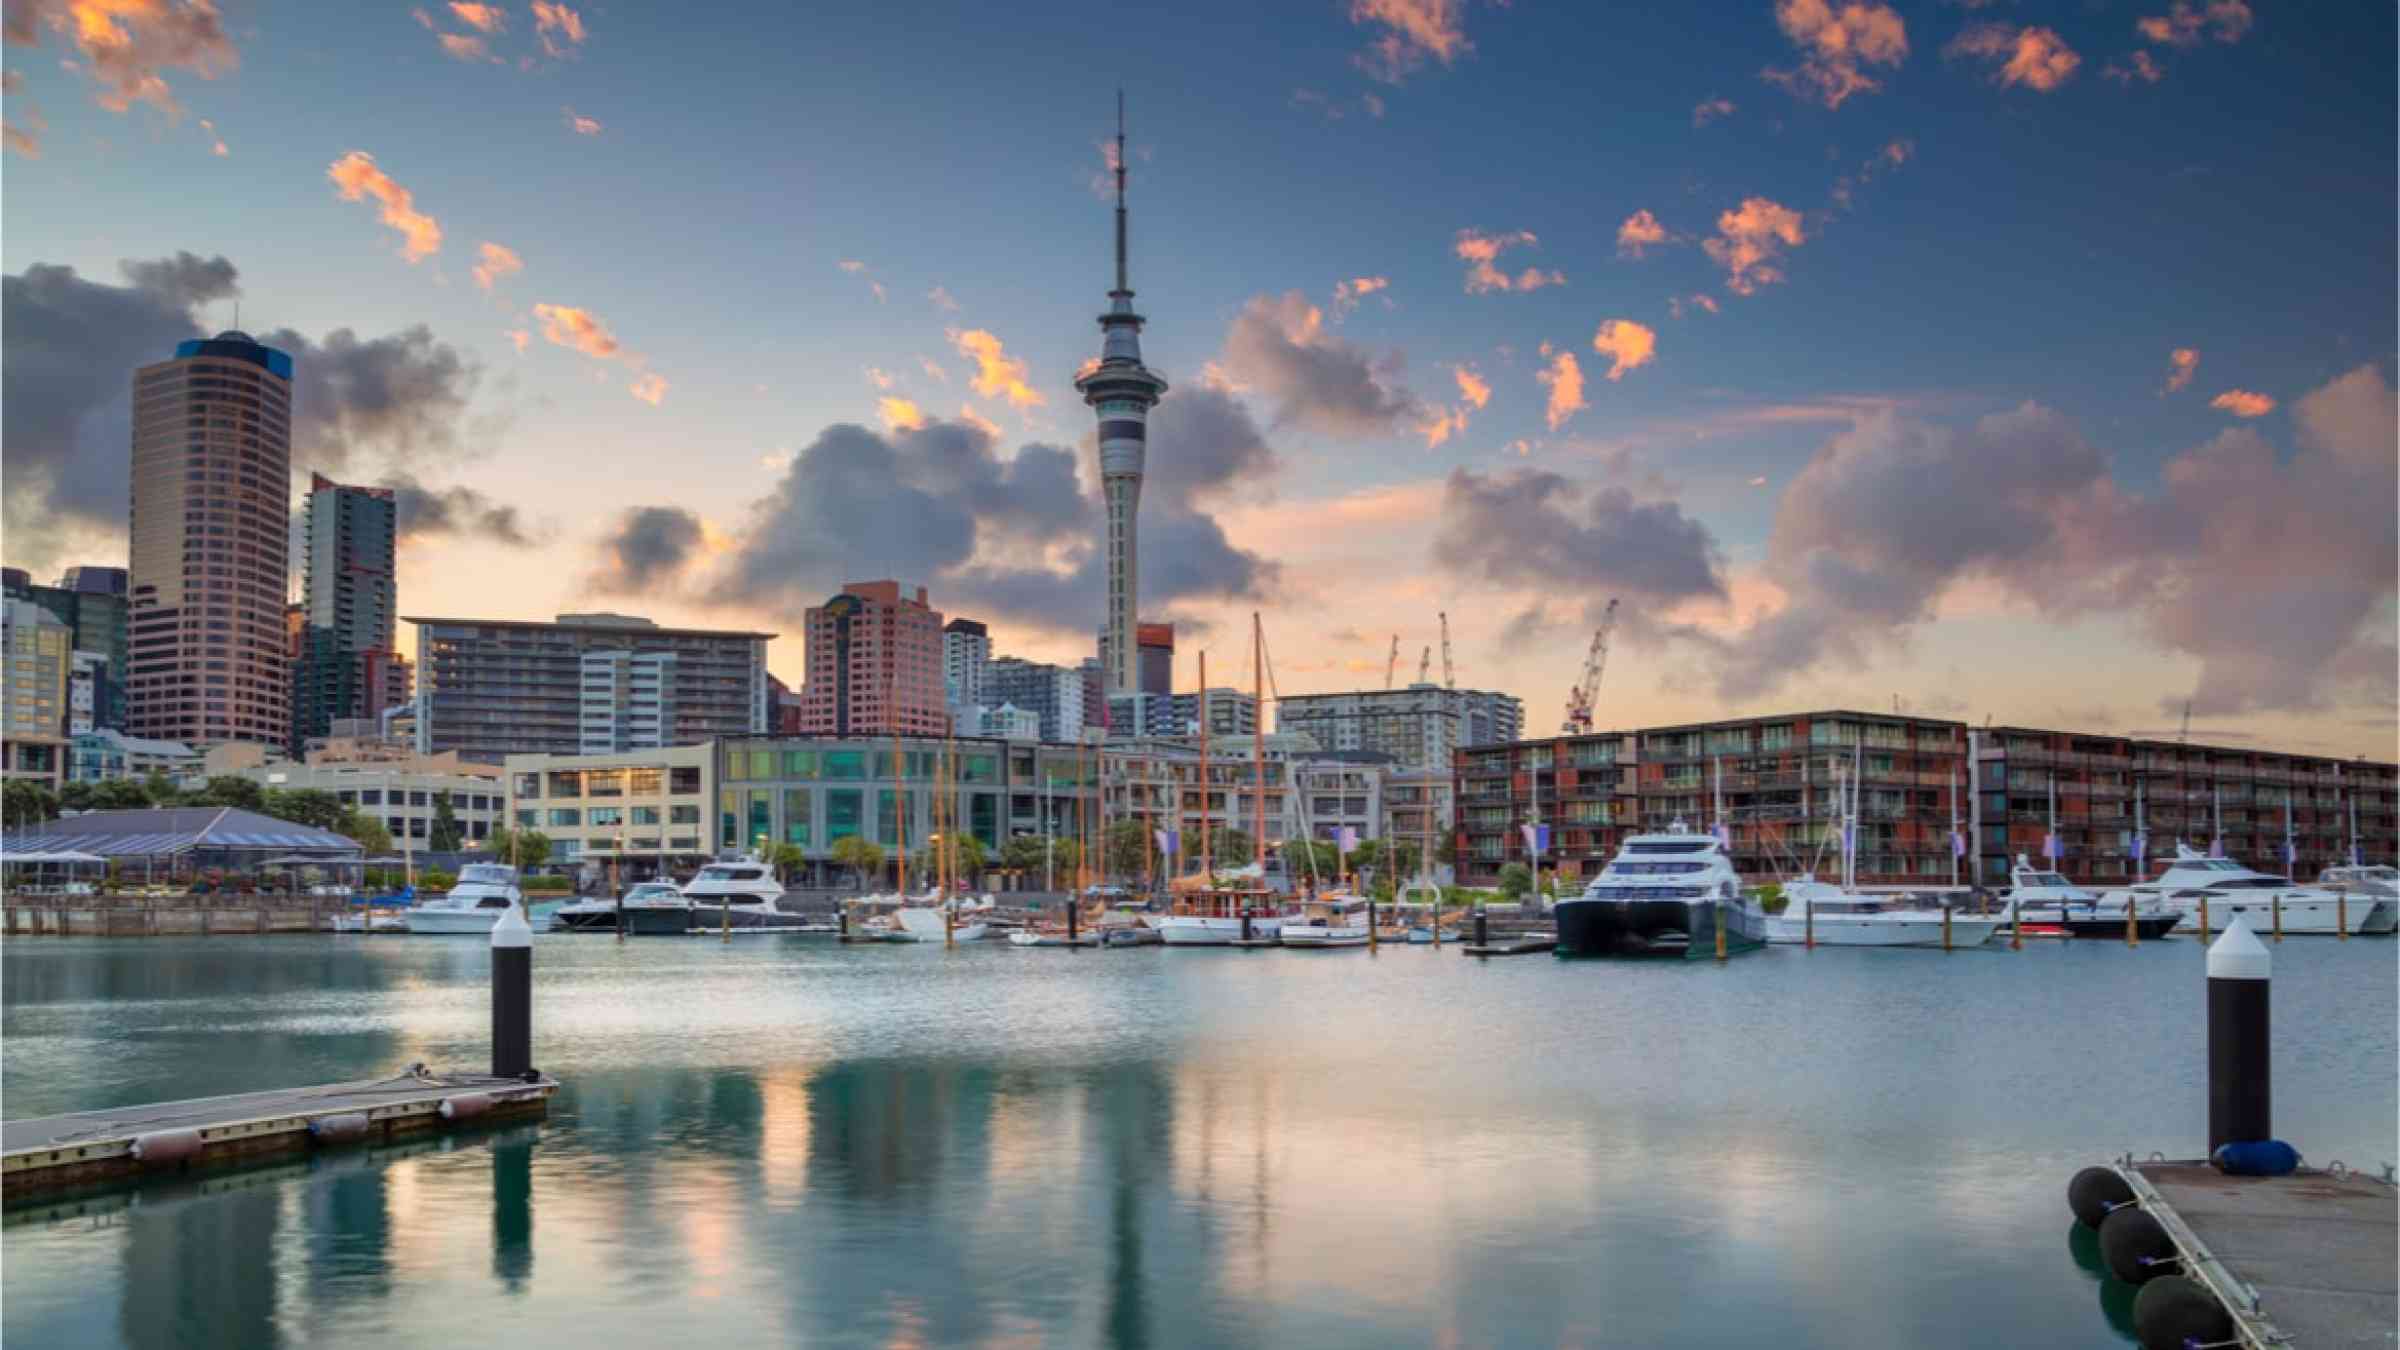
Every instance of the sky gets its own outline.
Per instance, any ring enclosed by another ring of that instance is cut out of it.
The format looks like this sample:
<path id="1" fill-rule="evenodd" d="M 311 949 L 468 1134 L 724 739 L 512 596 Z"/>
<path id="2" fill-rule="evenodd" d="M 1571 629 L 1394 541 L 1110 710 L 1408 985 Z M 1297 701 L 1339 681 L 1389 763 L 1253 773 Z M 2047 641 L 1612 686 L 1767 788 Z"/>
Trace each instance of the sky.
<path id="1" fill-rule="evenodd" d="M 1405 683 L 1450 624 L 1458 684 L 1521 695 L 1531 731 L 1555 728 L 1609 598 L 1621 602 L 1595 718 L 1603 728 L 1837 706 L 2113 732 L 2193 737 L 2389 759 L 2396 749 L 2395 21 L 2389 4 L 2178 0 L 1901 4 L 1750 0 L 1696 8 L 1409 0 L 1150 6 L 209 5 L 168 0 L 11 0 L 0 186 L 6 562 L 36 571 L 123 561 L 129 372 L 189 336 L 239 325 L 298 358 L 294 472 L 396 487 L 403 503 L 402 614 L 525 618 L 596 609 L 779 633 L 769 666 L 797 684 L 802 612 L 850 581 L 898 575 L 1017 655 L 1071 662 L 1091 653 L 1102 606 L 1093 419 L 1072 390 L 1110 284 L 1109 161 L 1117 88 L 1127 97 L 1132 263 L 1146 359 L 1172 386 L 1153 419 L 1142 511 L 1142 613 L 1179 622 L 1179 687 L 1200 648 L 1245 680 L 1254 609 L 1282 692 L 1380 687 L 1395 635 Z"/>

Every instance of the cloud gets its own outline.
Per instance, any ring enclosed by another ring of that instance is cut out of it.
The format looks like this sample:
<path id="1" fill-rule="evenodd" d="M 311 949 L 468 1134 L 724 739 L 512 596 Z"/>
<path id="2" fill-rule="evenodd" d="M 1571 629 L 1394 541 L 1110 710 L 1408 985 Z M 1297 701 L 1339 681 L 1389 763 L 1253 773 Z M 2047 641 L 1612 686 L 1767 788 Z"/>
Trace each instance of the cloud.
<path id="1" fill-rule="evenodd" d="M 1624 319 L 1610 319 L 1601 324 L 1592 343 L 1595 351 L 1612 358 L 1612 365 L 1604 377 L 1615 382 L 1629 371 L 1650 363 L 1655 357 L 1656 335 L 1654 330 L 1635 321 Z"/>
<path id="2" fill-rule="evenodd" d="M 2082 61 L 2050 27 L 2027 26 L 2013 31 L 2005 24 L 1983 22 L 1964 29 L 1945 49 L 1945 54 L 1976 56 L 1998 64 L 1991 81 L 2002 86 L 2020 84 L 2039 92 L 2050 92 L 2062 86 Z"/>
<path id="3" fill-rule="evenodd" d="M 479 245 L 479 261 L 472 270 L 473 279 L 481 289 L 490 292 L 497 281 L 521 271 L 523 267 L 522 259 L 511 248 L 486 240 Z"/>
<path id="4" fill-rule="evenodd" d="M 886 289 L 882 282 L 873 278 L 871 270 L 867 264 L 858 259 L 842 259 L 836 264 L 843 272 L 858 276 L 867 281 L 872 293 L 879 303 L 887 301 Z"/>
<path id="5" fill-rule="evenodd" d="M 536 541 L 525 531 L 517 506 L 498 503 L 472 488 L 461 486 L 430 490 L 406 473 L 389 475 L 380 485 L 395 493 L 398 537 L 403 543 L 437 537 L 459 538 L 519 548 L 531 548 Z"/>
<path id="6" fill-rule="evenodd" d="M 2138 49 L 2129 54 L 2127 66 L 2109 65 L 2104 67 L 2101 73 L 2104 77 L 2128 85 L 2138 79 L 2143 82 L 2154 84 L 2163 79 L 2163 70 L 2149 52 Z"/>
<path id="7" fill-rule="evenodd" d="M 9 46 L 39 46 L 45 29 L 59 34 L 73 53 L 70 67 L 87 75 L 99 88 L 94 99 L 108 111 L 126 112 L 136 103 L 148 103 L 172 119 L 183 112 L 163 72 L 186 69 L 207 80 L 238 66 L 238 52 L 222 26 L 219 9 L 204 0 L 9 0 L 0 31 Z"/>
<path id="8" fill-rule="evenodd" d="M 507 18 L 505 10 L 496 5 L 473 3 L 469 0 L 451 0 L 447 7 L 458 20 L 484 34 L 497 34 L 506 30 Z"/>
<path id="9" fill-rule="evenodd" d="M 947 383 L 949 377 L 946 369 L 930 357 L 919 355 L 917 359 L 922 370 L 931 378 L 938 382 Z"/>
<path id="10" fill-rule="evenodd" d="M 1806 240 L 1801 214 L 1762 196 L 1745 199 L 1739 208 L 1722 212 L 1717 222 L 1717 235 L 1702 242 L 1709 257 L 1727 270 L 1727 290 L 1739 295 L 1752 295 L 1760 286 L 1778 283 L 1784 279 L 1779 260 L 1785 247 L 1796 247 Z"/>
<path id="11" fill-rule="evenodd" d="M 531 338 L 530 331 L 523 329 L 506 330 L 505 335 L 519 354 L 523 354 L 528 350 Z"/>
<path id="12" fill-rule="evenodd" d="M 1617 233 L 1617 250 L 1620 257 L 1642 258 L 1644 248 L 1668 242 L 1672 237 L 1648 209 L 1640 209 L 1630 216 L 1621 224 Z"/>
<path id="13" fill-rule="evenodd" d="M 1729 100 L 1719 97 L 1706 100 L 1695 106 L 1692 116 L 1692 125 L 1695 129 L 1702 128 L 1732 115 L 1737 109 L 1735 104 Z"/>
<path id="14" fill-rule="evenodd" d="M 1454 255 L 1469 264 L 1465 282 L 1465 290 L 1471 294 L 1500 290 L 1530 291 L 1544 286 L 1564 284 L 1564 273 L 1529 267 L 1513 278 L 1496 267 L 1496 259 L 1503 250 L 1515 246 L 1537 244 L 1536 235 L 1526 230 L 1487 236 L 1472 229 L 1461 229 L 1454 242 Z"/>
<path id="15" fill-rule="evenodd" d="M 1690 311 L 1704 311 L 1711 314 L 1720 312 L 1719 302 L 1711 295 L 1704 293 L 1697 293 L 1684 297 L 1671 297 L 1668 303 L 1671 317 L 1680 320 Z"/>
<path id="16" fill-rule="evenodd" d="M 2149 42 L 2180 47 L 2193 46 L 2200 42 L 2204 27 L 2220 43 L 2232 44 L 2242 40 L 2255 18 L 2246 0 L 2206 0 L 2206 4 L 2196 5 L 2184 0 L 2175 0 L 2167 15 L 2139 18 L 2135 25 L 2137 33 Z"/>
<path id="17" fill-rule="evenodd" d="M 445 53 L 453 58 L 461 61 L 499 63 L 499 58 L 492 54 L 485 39 L 478 35 L 437 33 L 437 41 Z"/>
<path id="18" fill-rule="evenodd" d="M 40 136 L 48 127 L 37 107 L 20 99 L 15 116 L 0 119 L 0 142 L 4 142 L 7 148 L 27 158 L 37 159 L 41 158 Z M 7 92 L 14 95 L 22 78 L 14 71 L 1 72 L 9 81 Z"/>
<path id="19" fill-rule="evenodd" d="M 584 136 L 598 136 L 604 131 L 603 125 L 598 119 L 580 115 L 571 107 L 565 107 L 563 111 L 565 124 L 577 134 Z"/>
<path id="20" fill-rule="evenodd" d="M 1804 56 L 1798 68 L 1787 70 L 1766 69 L 1761 75 L 1798 95 L 1833 109 L 1855 94 L 1874 91 L 1882 87 L 1863 67 L 1901 65 L 1909 49 L 1903 19 L 1890 5 L 1852 0 L 1846 4 L 1826 0 L 1776 0 L 1775 15 L 1778 26 Z"/>
<path id="21" fill-rule="evenodd" d="M 2182 390 L 2190 384 L 2199 365 L 2201 353 L 2197 348 L 2177 348 L 2170 352 L 2168 376 L 2162 392 L 2171 394 Z"/>
<path id="22" fill-rule="evenodd" d="M 1447 479 L 1432 551 L 1434 563 L 1460 577 L 1556 595 L 1604 596 L 1623 593 L 1659 605 L 1697 598 L 1722 598 L 1726 593 L 1716 544 L 1706 528 L 1671 502 L 1641 502 L 1623 487 L 1586 489 L 1553 472 L 1521 468 L 1484 476 L 1459 467 Z"/>
<path id="23" fill-rule="evenodd" d="M 1370 42 L 1366 50 L 1354 56 L 1353 63 L 1373 78 L 1396 85 L 1430 58 L 1447 67 L 1473 48 L 1463 31 L 1461 0 L 1350 0 L 1349 17 L 1354 24 L 1378 26 L 1384 30 Z"/>
<path id="24" fill-rule="evenodd" d="M 1382 276 L 1361 276 L 1337 282 L 1334 292 L 1334 309 L 1337 315 L 1349 313 L 1367 296 L 1386 291 L 1390 284 L 1389 279 Z"/>
<path id="25" fill-rule="evenodd" d="M 537 303 L 533 311 L 546 339 L 553 344 L 574 350 L 598 360 L 616 359 L 623 351 L 622 344 L 599 317 L 588 311 L 577 307 Z"/>
<path id="26" fill-rule="evenodd" d="M 412 193 L 381 170 L 369 153 L 354 149 L 330 165 L 326 174 L 343 200 L 355 202 L 371 196 L 379 203 L 381 222 L 399 232 L 404 240 L 402 256 L 413 263 L 438 252 L 444 235 L 437 220 L 415 209 Z"/>
<path id="27" fill-rule="evenodd" d="M 1043 406 L 1047 400 L 1043 394 L 1026 383 L 1027 367 L 1023 361 L 1006 355 L 1001 339 L 987 330 L 951 328 L 946 334 L 956 350 L 975 364 L 976 372 L 970 381 L 970 388 L 983 396 L 1001 398 L 1019 410 Z"/>
<path id="28" fill-rule="evenodd" d="M 656 372 L 642 372 L 628 386 L 628 391 L 636 398 L 654 407 L 661 405 L 670 386 L 668 381 Z"/>
<path id="29" fill-rule="evenodd" d="M 876 366 L 867 366 L 865 370 L 866 377 L 873 386 L 879 390 L 890 390 L 895 384 L 895 377 Z"/>
<path id="30" fill-rule="evenodd" d="M 1488 405 L 1492 392 L 1491 387 L 1470 365 L 1461 365 L 1454 368 L 1454 373 L 1461 397 L 1479 411 Z"/>
<path id="31" fill-rule="evenodd" d="M 917 404 L 904 397 L 886 396 L 878 399 L 878 414 L 886 429 L 894 431 L 919 429 L 926 424 L 927 419 Z"/>
<path id="32" fill-rule="evenodd" d="M 1334 97 L 1320 90 L 1304 87 L 1293 90 L 1289 104 L 1296 108 L 1315 110 L 1328 122 L 1340 121 L 1347 117 L 1352 109 L 1349 101 Z M 1387 111 L 1384 99 L 1370 91 L 1359 96 L 1356 107 L 1371 119 L 1381 119 Z"/>
<path id="33" fill-rule="evenodd" d="M 2210 405 L 2244 419 L 2261 417 L 2274 410 L 2277 401 L 2268 395 L 2236 388 L 2227 390 L 2212 399 Z"/>
<path id="34" fill-rule="evenodd" d="M 1397 381 L 1397 358 L 1379 358 L 1327 330 L 1320 310 L 1296 290 L 1279 297 L 1253 296 L 1230 324 L 1221 359 L 1225 374 L 1239 387 L 1256 390 L 1275 403 L 1274 422 L 1332 435 L 1362 437 L 1389 434 L 1402 425 L 1422 423 L 1426 411 L 1418 399 Z"/>
<path id="35" fill-rule="evenodd" d="M 550 0 L 531 0 L 531 8 L 536 20 L 538 35 L 545 52 L 554 58 L 564 57 L 586 40 L 586 30 L 580 13 L 563 3 L 555 3 Z"/>
<path id="36" fill-rule="evenodd" d="M 1548 366 L 1536 372 L 1536 380 L 1547 388 L 1546 418 L 1549 429 L 1556 432 L 1573 414 L 1589 406 L 1584 397 L 1584 381 L 1579 362 L 1572 352 L 1561 349 L 1555 351 L 1545 342 L 1541 350 L 1549 359 Z"/>
<path id="37" fill-rule="evenodd" d="M 641 595 L 673 584 L 699 556 L 706 538 L 706 528 L 699 516 L 681 507 L 646 506 L 626 509 L 598 546 L 599 564 L 586 580 L 588 590 L 605 594 Z"/>
<path id="38" fill-rule="evenodd" d="M 35 263 L 0 286 L 0 447 L 4 447 L 10 552 L 32 562 L 57 547 L 62 531 L 84 526 L 122 534 L 129 492 L 126 447 L 132 436 L 128 371 L 170 357 L 177 342 L 205 335 L 200 308 L 239 294 L 237 269 L 223 256 L 204 259 L 189 253 L 121 264 L 123 286 L 85 279 L 69 267 Z M 422 463 L 458 450 L 457 428 L 479 380 L 479 367 L 421 325 L 369 340 L 341 328 L 317 340 L 285 329 L 259 339 L 291 354 L 295 362 L 292 435 L 294 464 L 335 472 Z"/>
<path id="39" fill-rule="evenodd" d="M 1464 431 L 1472 414 L 1488 405 L 1492 394 L 1491 386 L 1471 365 L 1460 365 L 1452 368 L 1462 402 L 1452 407 L 1433 409 L 1433 418 L 1418 429 L 1426 437 L 1427 449 L 1437 447 L 1452 436 Z"/>
<path id="40" fill-rule="evenodd" d="M 210 141 L 212 154 L 217 157 L 228 157 L 230 153 L 228 146 L 219 134 L 213 120 L 204 118 L 199 120 L 199 125 Z"/>
<path id="41" fill-rule="evenodd" d="M 937 284 L 929 289 L 926 297 L 936 308 L 946 312 L 955 312 L 960 309 L 960 305 L 943 286 Z"/>

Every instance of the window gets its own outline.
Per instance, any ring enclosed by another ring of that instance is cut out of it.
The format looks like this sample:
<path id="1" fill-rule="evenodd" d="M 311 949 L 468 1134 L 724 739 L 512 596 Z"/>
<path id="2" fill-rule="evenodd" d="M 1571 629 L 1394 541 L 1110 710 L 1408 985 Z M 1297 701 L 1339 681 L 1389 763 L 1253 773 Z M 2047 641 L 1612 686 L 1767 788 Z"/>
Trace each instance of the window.
<path id="1" fill-rule="evenodd" d="M 825 793 L 827 827 L 826 836 L 828 845 L 841 839 L 859 835 L 862 815 L 862 791 L 857 789 L 836 789 Z"/>
<path id="2" fill-rule="evenodd" d="M 654 767 L 634 767 L 627 770 L 628 780 L 628 794 L 635 796 L 654 796 L 660 794 L 664 778 L 664 770 Z"/>
<path id="3" fill-rule="evenodd" d="M 513 793 L 520 797 L 541 797 L 541 775 L 537 773 L 520 773 L 513 776 L 514 782 Z"/>
<path id="4" fill-rule="evenodd" d="M 582 796 L 582 774 L 574 771 L 551 771 L 548 775 L 548 797 L 575 798 Z"/>
<path id="5" fill-rule="evenodd" d="M 805 789 L 785 789 L 783 796 L 784 827 L 783 842 L 805 848 L 811 843 L 811 793 Z"/>
<path id="6" fill-rule="evenodd" d="M 624 795 L 624 773 L 620 770 L 594 770 L 585 774 L 586 795 L 593 797 L 619 797 Z"/>
<path id="7" fill-rule="evenodd" d="M 655 826 L 661 823 L 660 807 L 652 806 L 635 806 L 630 809 L 630 822 L 638 826 Z"/>
<path id="8" fill-rule="evenodd" d="M 548 824 L 552 827 L 574 827 L 580 825 L 580 811 L 575 808 L 551 808 L 548 813 Z"/>
<path id="9" fill-rule="evenodd" d="M 720 848 L 739 847 L 741 826 L 740 812 L 742 794 L 738 789 L 720 789 L 719 822 Z"/>
<path id="10" fill-rule="evenodd" d="M 539 818 L 539 812 L 535 809 L 518 809 L 515 813 L 515 820 L 518 828 L 529 829 L 537 826 Z"/>
<path id="11" fill-rule="evenodd" d="M 615 827 L 623 824 L 623 813 L 620 807 L 593 807 L 588 810 L 586 823 L 594 827 Z"/>
<path id="12" fill-rule="evenodd" d="M 827 779 L 846 780 L 858 780 L 866 777 L 865 751 L 827 751 L 822 754 L 823 777 Z"/>
<path id="13" fill-rule="evenodd" d="M 817 751 L 789 750 L 781 753 L 781 773 L 784 778 L 806 780 L 818 778 L 819 756 Z"/>
<path id="14" fill-rule="evenodd" d="M 692 795 L 701 792 L 701 772 L 698 766 L 679 765 L 669 767 L 669 793 L 676 795 Z"/>
<path id="15" fill-rule="evenodd" d="M 753 789 L 748 794 L 748 828 L 743 842 L 747 847 L 773 843 L 772 807 L 773 792 L 769 789 Z"/>
<path id="16" fill-rule="evenodd" d="M 676 825 L 690 825 L 697 826 L 700 822 L 700 807 L 696 804 L 677 804 L 670 807 L 669 823 Z"/>

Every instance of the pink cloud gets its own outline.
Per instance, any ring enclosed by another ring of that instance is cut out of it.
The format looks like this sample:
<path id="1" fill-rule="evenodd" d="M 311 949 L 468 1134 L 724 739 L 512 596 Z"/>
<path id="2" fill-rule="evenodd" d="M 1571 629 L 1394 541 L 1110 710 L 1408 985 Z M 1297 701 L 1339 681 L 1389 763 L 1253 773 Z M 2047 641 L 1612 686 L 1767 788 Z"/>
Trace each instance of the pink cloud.
<path id="1" fill-rule="evenodd" d="M 238 53 L 223 28 L 219 9 L 207 0 L 170 3 L 165 0 L 9 0 L 4 24 L 9 45 L 39 45 L 44 27 L 60 35 L 75 55 L 68 68 L 84 73 L 100 87 L 95 100 L 108 111 L 126 112 L 136 103 L 148 103 L 174 119 L 183 112 L 162 72 L 181 69 L 207 80 L 238 66 Z M 16 131 L 29 143 L 39 115 Z"/>
<path id="2" fill-rule="evenodd" d="M 1736 105 L 1729 100 L 1720 97 L 1706 100 L 1695 106 L 1692 116 L 1692 125 L 1695 129 L 1705 127 L 1714 122 L 1730 116 L 1737 110 Z"/>
<path id="3" fill-rule="evenodd" d="M 522 259 L 513 250 L 497 243 L 486 241 L 479 245 L 479 260 L 472 270 L 473 279 L 480 288 L 489 292 L 499 280 L 523 270 Z"/>
<path id="4" fill-rule="evenodd" d="M 472 62 L 497 62 L 498 58 L 492 55 L 484 38 L 476 35 L 437 33 L 437 41 L 446 54 L 457 60 Z"/>
<path id="5" fill-rule="evenodd" d="M 1778 26 L 1803 55 L 1800 66 L 1791 70 L 1768 69 L 1762 75 L 1796 94 L 1835 109 L 1854 94 L 1873 91 L 1882 87 L 1863 67 L 1901 65 L 1909 49 L 1903 19 L 1890 5 L 1858 0 L 1837 4 L 1824 0 L 1777 0 L 1775 15 Z"/>
<path id="6" fill-rule="evenodd" d="M 1984 23 L 1965 28 L 1945 49 L 1945 54 L 1976 56 L 1998 64 L 1991 81 L 2002 86 L 2022 85 L 2041 93 L 2059 89 L 2081 64 L 2081 58 L 2049 27 L 2028 26 L 2012 31 L 2004 24 Z"/>
<path id="7" fill-rule="evenodd" d="M 500 6 L 473 2 L 469 0 L 451 0 L 447 7 L 458 20 L 484 34 L 496 34 L 506 30 L 506 13 Z"/>
<path id="8" fill-rule="evenodd" d="M 1337 313 L 1345 313 L 1355 308 L 1359 302 L 1367 296 L 1386 290 L 1390 284 L 1389 279 L 1381 276 L 1362 276 L 1337 282 L 1334 292 L 1334 307 Z"/>
<path id="9" fill-rule="evenodd" d="M 954 328 L 947 331 L 949 339 L 958 352 L 976 364 L 976 373 L 969 383 L 976 393 L 989 397 L 1000 397 L 1012 406 L 1021 410 L 1045 405 L 1047 398 L 1025 381 L 1029 369 L 1022 360 L 1008 355 L 1000 339 L 989 331 L 978 329 L 962 330 Z"/>
<path id="10" fill-rule="evenodd" d="M 1728 271 L 1727 288 L 1735 294 L 1750 296 L 1761 286 L 1783 281 L 1779 260 L 1785 247 L 1796 247 L 1806 240 L 1801 214 L 1764 197 L 1750 197 L 1737 208 L 1722 212 L 1717 222 L 1718 235 L 1702 242 L 1707 255 Z"/>
<path id="11" fill-rule="evenodd" d="M 2178 393 L 2192 382 L 2202 354 L 2195 348 L 2177 348 L 2170 352 L 2170 369 L 2162 393 Z"/>
<path id="12" fill-rule="evenodd" d="M 629 392 L 636 398 L 654 407 L 661 404 L 669 388 L 669 381 L 654 372 L 646 372 L 639 375 L 628 387 Z"/>
<path id="13" fill-rule="evenodd" d="M 1447 67 L 1473 46 L 1464 35 L 1460 0 L 1352 0 L 1348 15 L 1353 24 L 1378 26 L 1384 30 L 1371 40 L 1367 49 L 1353 58 L 1355 64 L 1373 78 L 1396 85 L 1430 58 Z"/>
<path id="14" fill-rule="evenodd" d="M 614 359 L 623 351 L 622 345 L 599 317 L 582 308 L 536 303 L 534 313 L 548 341 L 600 360 Z"/>
<path id="15" fill-rule="evenodd" d="M 1510 290 L 1527 291 L 1565 283 L 1563 272 L 1529 267 L 1513 277 L 1497 267 L 1496 259 L 1503 250 L 1515 246 L 1536 244 L 1536 236 L 1530 231 L 1485 235 L 1471 229 L 1461 229 L 1454 243 L 1454 255 L 1469 264 L 1464 287 L 1471 294 Z"/>
<path id="16" fill-rule="evenodd" d="M 563 110 L 566 124 L 576 133 L 583 136 L 599 136 L 604 129 L 602 123 L 597 119 L 577 114 L 573 108 L 569 107 Z"/>
<path id="17" fill-rule="evenodd" d="M 2125 66 L 2110 65 L 2103 68 L 2102 75 L 2106 78 L 2128 85 L 2135 81 L 2154 84 L 2163 79 L 2163 70 L 2149 52 L 2144 50 L 2134 50 L 2128 57 L 2129 64 Z"/>
<path id="18" fill-rule="evenodd" d="M 2225 391 L 2211 400 L 2210 406 L 2244 419 L 2261 417 L 2273 411 L 2278 404 L 2272 396 L 2236 388 Z"/>
<path id="19" fill-rule="evenodd" d="M 2221 43 L 2231 44 L 2240 41 L 2254 21 L 2254 15 L 2245 0 L 2208 0 L 2201 6 L 2182 0 L 2174 0 L 2167 15 L 2137 19 L 2135 26 L 2138 34 L 2152 43 L 2182 47 L 2197 45 L 2205 27 Z"/>
<path id="20" fill-rule="evenodd" d="M 1652 329 L 1631 319 L 1610 319 L 1600 325 L 1592 344 L 1595 351 L 1612 359 L 1612 365 L 1605 375 L 1608 380 L 1617 381 L 1627 372 L 1653 362 L 1656 349 L 1656 332 Z"/>
<path id="21" fill-rule="evenodd" d="M 1621 224 L 1616 236 L 1617 250 L 1620 256 L 1641 258 L 1645 248 L 1667 242 L 1672 238 L 1650 210 L 1642 209 L 1637 211 Z"/>
<path id="22" fill-rule="evenodd" d="M 404 236 L 403 256 L 412 264 L 439 251 L 443 235 L 437 220 L 413 208 L 413 195 L 382 171 L 369 153 L 353 149 L 331 165 L 327 172 L 342 199 L 355 202 L 371 196 L 380 204 L 380 220 Z"/>
<path id="23" fill-rule="evenodd" d="M 1589 407 L 1584 396 L 1584 379 L 1579 363 L 1572 352 L 1561 349 L 1555 351 L 1545 342 L 1541 350 L 1549 359 L 1548 365 L 1536 373 L 1536 379 L 1547 389 L 1546 418 L 1549 429 L 1556 431 L 1577 412 Z"/>
<path id="24" fill-rule="evenodd" d="M 551 0 L 531 0 L 531 7 L 536 19 L 537 31 L 545 51 L 554 58 L 564 56 L 584 42 L 587 34 L 580 13 L 563 3 L 556 3 Z"/>

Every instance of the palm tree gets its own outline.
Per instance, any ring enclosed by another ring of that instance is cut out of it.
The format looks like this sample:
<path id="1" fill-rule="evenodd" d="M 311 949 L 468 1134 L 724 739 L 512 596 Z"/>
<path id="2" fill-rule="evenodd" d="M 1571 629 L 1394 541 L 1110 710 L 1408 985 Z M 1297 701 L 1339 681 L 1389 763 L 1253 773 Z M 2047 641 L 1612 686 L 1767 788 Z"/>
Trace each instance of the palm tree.
<path id="1" fill-rule="evenodd" d="M 832 861 L 853 871 L 862 892 L 866 889 L 868 874 L 878 874 L 884 862 L 884 849 L 878 844 L 859 835 L 849 835 L 834 842 L 830 851 Z"/>

